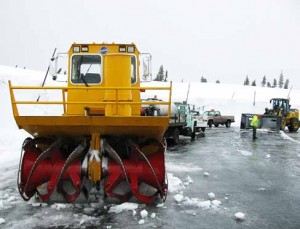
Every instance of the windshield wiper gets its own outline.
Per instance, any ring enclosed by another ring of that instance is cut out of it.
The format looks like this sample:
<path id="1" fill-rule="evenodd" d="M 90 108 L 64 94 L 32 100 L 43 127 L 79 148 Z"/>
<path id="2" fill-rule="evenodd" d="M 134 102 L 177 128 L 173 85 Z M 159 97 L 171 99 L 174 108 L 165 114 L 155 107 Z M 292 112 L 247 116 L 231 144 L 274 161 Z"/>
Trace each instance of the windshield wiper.
<path id="1" fill-rule="evenodd" d="M 89 86 L 85 78 L 85 75 L 81 73 L 80 76 L 80 78 L 84 83 L 86 87 L 90 87 Z"/>
<path id="2" fill-rule="evenodd" d="M 78 64 L 77 71 L 78 75 L 79 73 L 80 78 L 84 83 L 86 87 L 90 87 L 89 86 L 85 78 L 85 75 L 81 73 L 81 66 L 83 59 L 83 54 L 80 58 L 80 60 Z"/>

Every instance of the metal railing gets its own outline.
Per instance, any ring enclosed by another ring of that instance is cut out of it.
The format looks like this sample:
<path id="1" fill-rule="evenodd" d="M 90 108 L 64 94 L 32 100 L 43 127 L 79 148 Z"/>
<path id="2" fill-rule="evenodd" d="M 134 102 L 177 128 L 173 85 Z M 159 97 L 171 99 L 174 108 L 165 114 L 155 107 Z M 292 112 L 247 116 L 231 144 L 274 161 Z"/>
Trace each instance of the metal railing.
<path id="1" fill-rule="evenodd" d="M 82 104 L 87 105 L 116 105 L 118 110 L 118 105 L 126 105 L 124 104 L 133 105 L 168 105 L 168 116 L 170 116 L 171 110 L 172 83 L 171 81 L 169 87 L 77 87 L 55 86 L 12 86 L 10 79 L 9 82 L 8 80 L 13 112 L 14 116 L 19 116 L 19 113 L 17 105 L 42 105 L 40 104 L 47 105 L 62 105 L 63 107 L 64 114 L 66 114 L 67 106 L 71 104 L 74 105 L 78 105 Z M 111 90 L 115 91 L 116 95 L 116 100 L 103 101 L 99 102 L 83 101 L 78 102 L 72 101 L 67 101 L 66 94 L 70 90 Z M 124 99 L 119 99 L 118 92 L 123 90 L 137 90 L 141 91 L 158 90 L 164 90 L 169 91 L 168 101 L 142 101 L 138 102 L 130 101 L 124 101 Z M 15 97 L 14 90 L 62 90 L 62 101 L 50 101 L 16 100 Z"/>

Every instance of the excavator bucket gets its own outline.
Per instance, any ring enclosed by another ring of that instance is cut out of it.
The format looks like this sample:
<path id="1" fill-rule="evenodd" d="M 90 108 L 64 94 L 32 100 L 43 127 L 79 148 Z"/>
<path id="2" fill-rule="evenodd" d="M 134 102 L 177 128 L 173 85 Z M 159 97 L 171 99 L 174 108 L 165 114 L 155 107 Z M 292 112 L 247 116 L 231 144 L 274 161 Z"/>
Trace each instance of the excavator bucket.
<path id="1" fill-rule="evenodd" d="M 172 83 L 166 87 L 141 87 L 139 76 L 139 53 L 134 44 L 106 44 L 73 44 L 69 51 L 69 73 L 67 86 L 14 86 L 9 82 L 10 93 L 14 117 L 19 128 L 28 132 L 32 137 L 25 140 L 23 146 L 18 175 L 18 183 L 19 191 L 23 199 L 27 201 L 36 194 L 41 201 L 49 201 L 54 192 L 62 195 L 66 202 L 74 202 L 82 191 L 88 199 L 90 188 L 103 189 L 105 195 L 125 201 L 133 197 L 137 200 L 146 203 L 152 203 L 159 197 L 164 201 L 167 194 L 167 183 L 165 167 L 165 156 L 166 146 L 164 135 L 169 123 L 172 87 Z M 63 112 L 55 115 L 36 114 L 24 115 L 19 107 L 47 105 L 47 110 L 51 110 L 51 106 L 59 106 Z M 45 100 L 41 97 L 26 101 L 21 99 L 30 97 L 20 95 L 17 90 L 25 92 L 38 91 L 61 91 L 61 99 Z M 167 101 L 141 101 L 141 93 L 145 91 L 167 91 L 169 95 Z M 162 115 L 144 116 L 142 110 L 142 106 L 155 105 L 164 106 L 168 112 Z"/>

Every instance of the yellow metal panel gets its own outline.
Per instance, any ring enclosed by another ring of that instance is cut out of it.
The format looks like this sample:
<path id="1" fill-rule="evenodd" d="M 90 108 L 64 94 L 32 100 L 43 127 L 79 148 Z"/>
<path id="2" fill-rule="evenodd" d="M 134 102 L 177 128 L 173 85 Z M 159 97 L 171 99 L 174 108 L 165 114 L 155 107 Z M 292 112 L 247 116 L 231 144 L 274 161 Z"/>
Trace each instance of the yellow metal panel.
<path id="1" fill-rule="evenodd" d="M 104 75 L 106 79 L 104 84 L 108 87 L 130 87 L 131 83 L 131 56 L 127 55 L 104 55 Z M 105 101 L 116 101 L 114 100 L 128 101 L 132 100 L 132 95 L 130 90 L 122 90 L 118 91 L 114 90 L 105 90 Z M 106 105 L 105 112 L 105 116 L 111 116 L 115 115 L 130 116 L 131 114 L 131 105 Z"/>

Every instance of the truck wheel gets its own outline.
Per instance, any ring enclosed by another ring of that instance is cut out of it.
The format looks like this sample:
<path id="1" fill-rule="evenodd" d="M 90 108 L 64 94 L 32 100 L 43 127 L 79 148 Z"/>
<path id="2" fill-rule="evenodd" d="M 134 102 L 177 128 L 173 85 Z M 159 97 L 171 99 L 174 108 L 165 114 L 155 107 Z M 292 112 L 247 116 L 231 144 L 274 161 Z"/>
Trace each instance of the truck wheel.
<path id="1" fill-rule="evenodd" d="M 197 127 L 195 126 L 197 126 L 197 122 L 195 120 L 194 125 L 194 127 L 192 132 L 191 135 L 191 141 L 194 141 L 196 136 L 196 131 Z"/>
<path id="2" fill-rule="evenodd" d="M 231 125 L 231 121 L 229 120 L 227 120 L 225 124 L 228 129 Z"/>
<path id="3" fill-rule="evenodd" d="M 286 125 L 286 121 L 284 117 L 283 116 L 280 126 L 280 130 L 284 131 Z"/>
<path id="4" fill-rule="evenodd" d="M 296 118 L 291 118 L 289 127 L 288 128 L 290 132 L 297 132 L 299 128 L 299 120 Z"/>
<path id="5" fill-rule="evenodd" d="M 195 131 L 191 133 L 191 141 L 195 141 L 196 134 Z"/>
<path id="6" fill-rule="evenodd" d="M 201 127 L 201 131 L 204 133 L 206 128 L 205 127 Z"/>
<path id="7" fill-rule="evenodd" d="M 212 120 L 209 120 L 208 125 L 211 129 L 213 122 Z"/>
<path id="8" fill-rule="evenodd" d="M 174 128 L 172 136 L 172 139 L 174 144 L 178 144 L 179 140 L 179 136 L 180 132 L 178 128 Z"/>
<path id="9" fill-rule="evenodd" d="M 215 127 L 218 127 L 220 125 L 218 124 L 214 124 Z"/>

